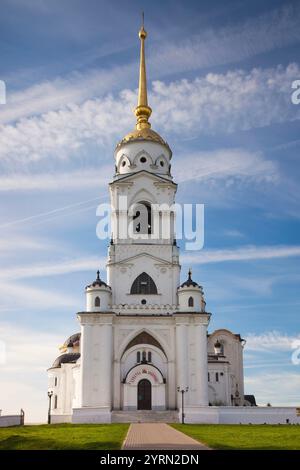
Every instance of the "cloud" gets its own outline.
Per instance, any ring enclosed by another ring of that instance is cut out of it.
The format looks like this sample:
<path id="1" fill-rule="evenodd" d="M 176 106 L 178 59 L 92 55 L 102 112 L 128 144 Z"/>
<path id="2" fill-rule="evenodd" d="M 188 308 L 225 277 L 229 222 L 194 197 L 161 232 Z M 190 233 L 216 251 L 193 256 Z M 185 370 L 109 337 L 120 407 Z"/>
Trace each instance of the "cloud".
<path id="1" fill-rule="evenodd" d="M 225 133 L 259 127 L 300 118 L 300 110 L 290 103 L 291 82 L 300 72 L 298 65 L 292 64 L 285 68 L 279 67 L 272 69 L 254 69 L 250 72 L 234 71 L 223 74 L 209 74 L 191 81 L 185 80 L 170 83 L 154 82 L 151 97 L 151 104 L 155 112 L 154 116 L 159 130 L 164 134 L 173 133 L 174 137 L 199 136 L 203 134 Z M 116 96 L 109 95 L 102 98 L 86 101 L 80 105 L 70 104 L 62 109 L 23 119 L 12 125 L 2 125 L 0 129 L 0 163 L 3 169 L 16 170 L 42 160 L 48 165 L 60 161 L 80 162 L 84 155 L 99 153 L 99 148 L 113 147 L 114 143 L 134 125 L 131 111 L 135 105 L 136 97 L 135 91 L 124 90 Z"/>
<path id="2" fill-rule="evenodd" d="M 296 246 L 276 246 L 266 247 L 268 246 L 258 247 L 252 246 L 250 247 L 245 247 L 229 250 L 206 250 L 197 255 L 195 254 L 184 253 L 181 257 L 182 263 L 198 264 L 215 263 L 219 262 L 232 261 L 257 260 L 264 259 L 272 259 L 280 257 L 285 257 L 300 256 L 300 247 Z M 44 276 L 46 272 L 48 276 L 62 275 L 75 272 L 92 271 L 100 267 L 104 267 L 106 262 L 106 258 L 94 257 L 83 257 L 79 258 L 53 261 L 53 263 L 39 264 L 32 264 L 10 268 L 3 268 L 0 272 L 0 279 L 8 280 L 32 278 Z M 263 288 L 263 292 L 275 279 L 271 278 L 269 278 Z"/>
<path id="3" fill-rule="evenodd" d="M 274 406 L 299 406 L 299 397 L 300 377 L 300 373 L 292 373 L 281 371 L 277 373 L 269 373 L 265 371 L 263 373 L 245 377 L 245 394 L 254 394 L 259 405 L 265 405 L 269 403 Z"/>
<path id="4" fill-rule="evenodd" d="M 201 28 L 201 33 L 195 34 L 187 39 L 162 45 L 152 57 L 150 64 L 151 69 L 155 74 L 170 73 L 177 73 L 181 71 L 187 71 L 227 64 L 251 58 L 256 55 L 268 52 L 274 49 L 294 44 L 300 41 L 300 33 L 299 29 L 300 13 L 299 5 L 294 4 L 268 11 L 258 16 L 247 19 L 243 21 L 216 28 Z"/>
<path id="5" fill-rule="evenodd" d="M 261 153 L 254 153 L 246 150 L 245 149 L 219 149 L 214 151 L 202 152 L 198 152 L 183 158 L 185 165 L 185 171 L 183 172 L 179 164 L 175 168 L 174 176 L 176 181 L 179 183 L 191 180 L 198 180 L 208 182 L 212 182 L 223 179 L 227 180 L 227 184 L 231 184 L 235 181 L 240 180 L 258 181 L 276 182 L 279 177 L 278 171 L 276 163 L 265 159 Z"/>
<path id="6" fill-rule="evenodd" d="M 66 109 L 71 105 L 79 104 L 85 101 L 98 96 L 102 96 L 111 92 L 118 87 L 117 85 L 124 84 L 124 76 L 129 82 L 131 77 L 133 79 L 134 69 L 132 65 L 124 65 L 105 70 L 91 70 L 86 73 L 78 72 L 74 72 L 66 78 L 58 77 L 52 80 L 41 82 L 25 89 L 7 95 L 7 104 L 1 111 L 0 118 L 0 122 L 7 123 L 17 121 L 29 117 L 39 115 L 44 113 L 61 109 Z"/>
<path id="7" fill-rule="evenodd" d="M 299 42 L 300 38 L 299 26 L 300 14 L 299 5 L 285 5 L 285 6 L 244 21 L 213 29 L 204 24 L 201 29 L 201 33 L 192 35 L 188 39 L 171 41 L 159 32 L 159 43 L 149 43 L 149 49 L 147 59 L 148 70 L 152 77 L 160 78 L 166 75 L 183 73 L 187 71 L 196 70 L 237 62 L 265 52 Z M 136 80 L 138 67 L 137 63 L 133 62 L 128 64 L 99 70 L 95 69 L 90 70 L 86 73 L 74 72 L 66 78 L 58 77 L 51 81 L 45 81 L 9 95 L 7 105 L 1 114 L 1 122 L 11 122 L 26 117 L 64 108 L 71 103 L 80 104 L 85 100 L 127 87 Z M 78 40 L 78 31 L 71 22 L 61 21 L 64 16 L 60 13 L 56 18 L 54 28 L 59 24 L 63 25 L 63 31 L 66 31 L 66 26 L 74 28 Z M 79 59 L 79 66 L 86 62 L 87 58 L 85 55 Z M 104 49 L 114 47 L 105 44 Z M 99 57 L 103 54 L 100 46 Z M 80 15 L 80 24 L 83 19 Z M 108 10 L 109 4 L 104 9 Z M 107 27 L 103 23 L 102 28 Z"/>
<path id="8" fill-rule="evenodd" d="M 1 256 L 7 255 L 12 253 L 19 252 L 24 250 L 37 251 L 35 250 L 42 251 L 49 250 L 50 248 L 54 248 L 54 244 L 44 240 L 30 237 L 23 235 L 10 234 L 4 238 L 0 239 L 0 250 Z"/>
<path id="9" fill-rule="evenodd" d="M 0 192 L 9 191 L 55 191 L 60 190 L 67 191 L 76 189 L 97 188 L 105 187 L 108 183 L 112 176 L 112 165 L 100 168 L 91 168 L 87 170 L 78 170 L 60 173 L 43 173 L 29 174 L 15 173 L 0 176 Z"/>
<path id="10" fill-rule="evenodd" d="M 194 253 L 191 254 L 187 252 L 183 253 L 181 257 L 182 263 L 199 264 L 216 263 L 232 261 L 262 260 L 300 256 L 300 246 L 284 246 L 280 245 L 276 246 L 250 246 L 245 246 L 234 249 L 224 249 L 208 250 L 204 249 L 200 252 L 196 254 Z"/>
<path id="11" fill-rule="evenodd" d="M 240 231 L 236 229 L 227 229 L 229 230 L 224 230 L 222 235 L 223 235 L 230 238 L 242 238 L 246 235 Z"/>
<path id="12" fill-rule="evenodd" d="M 17 279 L 22 279 L 40 277 L 62 275 L 77 272 L 94 271 L 100 267 L 104 267 L 106 263 L 106 259 L 98 257 L 87 257 L 83 258 L 71 259 L 56 261 L 51 263 L 39 264 L 32 264 L 11 268 L 5 268 L 0 271 L 0 279 L 12 280 Z"/>
<path id="13" fill-rule="evenodd" d="M 54 208 L 54 209 L 34 214 L 33 215 L 16 219 L 10 220 L 1 224 L 0 225 L 0 229 L 10 227 L 29 222 L 33 225 L 37 222 L 51 219 L 54 217 L 63 216 L 65 212 L 70 211 L 75 212 L 84 210 L 89 209 L 95 205 L 96 201 L 104 200 L 108 197 L 104 195 L 105 196 L 93 198 L 85 200 L 59 207 Z M 29 182 L 30 181 L 26 181 L 26 188 L 30 187 Z M 19 186 L 20 190 L 24 187 Z M 35 187 L 35 182 L 32 186 Z M 91 207 L 91 202 L 93 204 Z M 15 188 L 15 184 L 13 187 Z"/>
<path id="14" fill-rule="evenodd" d="M 281 351 L 279 352 L 290 351 L 297 340 L 300 344 L 300 334 L 291 336 L 277 331 L 272 331 L 260 334 L 249 334 L 245 336 L 247 341 L 246 346 L 246 351 L 262 352 L 266 352 L 268 351 L 272 352 Z"/>
<path id="15" fill-rule="evenodd" d="M 18 309 L 37 309 L 41 310 L 56 309 L 65 307 L 74 308 L 78 305 L 78 298 L 57 292 L 53 290 L 36 288 L 25 284 L 16 283 L 8 278 L 4 281 L 1 275 L 0 284 L 0 310 L 5 313 L 9 310 L 13 309 L 17 310 Z M 29 277 L 29 273 L 30 267 L 28 265 L 27 277 L 25 274 L 22 278 Z M 43 276 L 41 272 L 39 276 Z"/>
<path id="16" fill-rule="evenodd" d="M 199 77 L 194 80 L 182 80 L 168 84 L 158 81 L 153 83 L 153 96 L 151 102 L 159 121 L 160 126 L 167 132 L 172 132 L 181 136 L 207 134 L 225 133 L 267 126 L 273 123 L 279 123 L 300 118 L 299 109 L 290 103 L 291 91 L 291 84 L 294 78 L 299 76 L 300 70 L 298 64 L 291 64 L 286 67 L 279 66 L 275 68 L 263 69 L 255 68 L 248 72 L 243 70 L 234 70 L 223 74 L 209 73 L 205 76 Z"/>
<path id="17" fill-rule="evenodd" d="M 37 422 L 46 420 L 47 408 L 47 374 L 46 370 L 53 362 L 55 357 L 59 355 L 58 347 L 69 333 L 64 332 L 59 325 L 56 333 L 52 333 L 42 330 L 38 331 L 32 328 L 20 327 L 15 324 L 11 324 L 7 322 L 0 322 L 0 341 L 5 354 L 1 361 L 0 369 L 1 373 L 1 402 L 2 414 L 16 413 L 19 412 L 21 407 L 25 410 L 25 418 L 27 422 Z"/>
<path id="18" fill-rule="evenodd" d="M 255 153 L 240 149 L 218 149 L 214 151 L 194 153 L 183 157 L 175 164 L 173 173 L 176 182 L 180 183 L 192 180 L 197 180 L 211 184 L 217 181 L 225 181 L 227 185 L 231 185 L 235 182 L 241 181 L 253 184 L 263 182 L 276 183 L 279 179 L 279 173 L 276 163 L 265 159 L 261 153 Z M 68 191 L 76 189 L 97 188 L 105 187 L 112 178 L 112 164 L 103 166 L 85 169 L 60 172 L 53 170 L 46 173 L 27 173 L 13 172 L 9 174 L 0 176 L 0 192 L 13 191 Z M 186 171 L 182 173 L 181 164 L 182 159 L 185 163 Z"/>

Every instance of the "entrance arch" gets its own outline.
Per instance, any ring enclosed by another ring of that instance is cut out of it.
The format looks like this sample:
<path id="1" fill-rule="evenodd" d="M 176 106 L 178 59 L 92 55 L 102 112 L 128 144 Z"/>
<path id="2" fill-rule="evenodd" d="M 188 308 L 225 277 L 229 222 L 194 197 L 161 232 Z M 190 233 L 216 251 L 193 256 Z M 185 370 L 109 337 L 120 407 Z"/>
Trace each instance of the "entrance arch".
<path id="1" fill-rule="evenodd" d="M 158 368 L 151 364 L 145 363 L 147 364 L 140 363 L 130 369 L 125 377 L 122 381 L 121 387 L 122 399 L 121 409 L 126 410 L 165 410 L 167 406 L 166 403 L 166 381 Z"/>
<path id="2" fill-rule="evenodd" d="M 151 410 L 152 408 L 152 387 L 151 382 L 147 379 L 143 379 L 139 381 L 137 389 L 137 409 L 140 410 Z"/>

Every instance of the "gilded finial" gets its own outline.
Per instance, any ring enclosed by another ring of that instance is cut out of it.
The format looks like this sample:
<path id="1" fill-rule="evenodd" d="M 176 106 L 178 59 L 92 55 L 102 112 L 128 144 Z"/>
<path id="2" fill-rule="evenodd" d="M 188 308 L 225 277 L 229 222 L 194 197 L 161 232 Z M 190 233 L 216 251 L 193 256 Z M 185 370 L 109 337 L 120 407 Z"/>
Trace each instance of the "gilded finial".
<path id="1" fill-rule="evenodd" d="M 152 127 L 148 120 L 152 112 L 151 108 L 148 106 L 147 89 L 146 69 L 145 56 L 145 40 L 147 36 L 147 33 L 144 28 L 144 11 L 142 14 L 142 25 L 139 31 L 139 37 L 141 42 L 140 51 L 140 58 L 139 81 L 138 104 L 134 111 L 137 118 L 136 128 L 139 130 Z"/>

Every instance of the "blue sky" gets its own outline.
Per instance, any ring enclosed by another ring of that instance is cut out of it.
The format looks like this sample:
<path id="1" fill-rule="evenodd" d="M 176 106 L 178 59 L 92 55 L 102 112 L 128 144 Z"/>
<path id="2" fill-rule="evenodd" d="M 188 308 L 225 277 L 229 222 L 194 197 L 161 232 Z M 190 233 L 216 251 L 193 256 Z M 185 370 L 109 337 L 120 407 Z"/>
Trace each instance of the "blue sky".
<path id="1" fill-rule="evenodd" d="M 172 172 L 178 184 L 177 202 L 205 203 L 205 248 L 198 253 L 182 252 L 182 278 L 191 264 L 194 278 L 204 286 L 208 310 L 213 313 L 210 329 L 225 327 L 246 337 L 245 360 L 246 393 L 255 393 L 259 404 L 299 404 L 300 366 L 292 363 L 291 356 L 300 341 L 299 299 L 300 211 L 299 121 L 300 107 L 291 103 L 292 82 L 300 78 L 300 4 L 296 1 L 167 1 L 161 2 L 84 0 L 2 0 L 0 22 L 0 78 L 7 83 L 7 104 L 0 106 L 0 341 L 7 354 L 1 365 L 1 408 L 7 413 L 23 407 L 28 410 L 30 420 L 42 420 L 46 413 L 46 369 L 58 353 L 57 347 L 78 328 L 75 312 L 84 308 L 84 286 L 94 279 L 96 267 L 105 267 L 106 243 L 96 238 L 96 208 L 99 202 L 108 201 L 107 185 L 114 172 L 114 145 L 135 125 L 132 110 L 136 101 L 138 67 L 140 12 L 144 8 L 148 35 L 146 47 L 152 125 L 169 143 L 173 151 Z"/>

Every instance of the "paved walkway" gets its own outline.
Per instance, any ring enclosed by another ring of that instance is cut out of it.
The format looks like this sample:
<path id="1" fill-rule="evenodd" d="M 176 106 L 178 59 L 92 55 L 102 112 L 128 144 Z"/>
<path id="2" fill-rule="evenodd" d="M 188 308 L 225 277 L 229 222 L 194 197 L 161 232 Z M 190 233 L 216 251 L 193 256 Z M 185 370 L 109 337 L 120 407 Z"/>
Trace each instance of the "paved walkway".
<path id="1" fill-rule="evenodd" d="M 162 423 L 135 423 L 130 425 L 128 433 L 122 447 L 125 450 L 135 450 L 139 449 L 148 450 L 148 449 L 155 450 L 191 450 L 189 449 L 198 450 L 209 450 L 208 447 L 166 424 Z"/>

